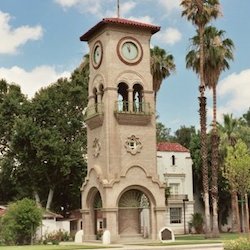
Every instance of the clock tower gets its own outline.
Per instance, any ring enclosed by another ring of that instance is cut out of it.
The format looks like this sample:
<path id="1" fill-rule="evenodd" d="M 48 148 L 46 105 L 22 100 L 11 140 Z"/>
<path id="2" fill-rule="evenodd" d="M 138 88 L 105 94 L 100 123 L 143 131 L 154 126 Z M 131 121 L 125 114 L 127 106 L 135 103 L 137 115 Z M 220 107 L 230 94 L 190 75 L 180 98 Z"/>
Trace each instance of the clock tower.
<path id="1" fill-rule="evenodd" d="M 88 90 L 88 105 L 85 115 L 85 121 L 87 125 L 88 145 L 88 173 L 82 187 L 83 240 L 94 240 L 107 229 L 110 233 L 112 243 L 133 236 L 153 239 L 157 239 L 160 229 L 164 227 L 165 205 L 165 187 L 158 179 L 156 163 L 156 138 L 155 115 L 155 105 L 151 71 L 150 70 L 150 39 L 153 34 L 159 31 L 161 27 L 119 18 L 105 18 L 80 37 L 80 41 L 87 41 L 90 49 L 89 59 L 90 63 L 90 70 Z"/>

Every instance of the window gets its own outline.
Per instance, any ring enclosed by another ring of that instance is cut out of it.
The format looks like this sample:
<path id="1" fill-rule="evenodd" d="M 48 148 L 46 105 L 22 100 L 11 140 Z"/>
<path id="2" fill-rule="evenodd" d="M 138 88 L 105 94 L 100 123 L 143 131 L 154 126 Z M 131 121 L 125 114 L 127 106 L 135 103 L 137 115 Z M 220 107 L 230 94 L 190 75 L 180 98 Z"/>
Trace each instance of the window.
<path id="1" fill-rule="evenodd" d="M 173 195 L 178 195 L 179 193 L 179 185 L 180 187 L 179 183 L 171 183 L 169 184 L 170 190 L 170 194 Z"/>
<path id="2" fill-rule="evenodd" d="M 180 224 L 181 222 L 182 212 L 182 208 L 170 208 L 170 223 L 173 224 Z"/>
<path id="3" fill-rule="evenodd" d="M 176 155 L 172 155 L 172 164 L 174 167 L 175 164 L 175 159 L 176 161 L 175 156 Z"/>

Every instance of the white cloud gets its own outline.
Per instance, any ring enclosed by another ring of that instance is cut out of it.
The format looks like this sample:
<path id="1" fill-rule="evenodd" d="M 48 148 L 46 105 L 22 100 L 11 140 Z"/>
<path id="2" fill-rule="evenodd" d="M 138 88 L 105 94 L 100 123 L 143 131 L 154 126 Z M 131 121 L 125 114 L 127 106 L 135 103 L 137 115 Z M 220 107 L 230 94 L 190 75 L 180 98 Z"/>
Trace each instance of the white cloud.
<path id="1" fill-rule="evenodd" d="M 1 78 L 5 79 L 8 83 L 15 83 L 21 86 L 21 89 L 24 94 L 28 95 L 29 98 L 33 97 L 36 91 L 38 91 L 40 88 L 45 87 L 58 80 L 58 78 L 65 77 L 69 77 L 71 73 L 67 71 L 61 72 L 57 72 L 54 67 L 44 65 L 35 68 L 31 71 L 27 71 L 17 66 L 13 66 L 12 68 L 0 68 L 0 74 Z"/>
<path id="2" fill-rule="evenodd" d="M 242 71 L 238 74 L 234 73 L 230 75 L 224 79 L 219 82 L 217 89 L 217 98 L 219 103 L 224 100 L 223 104 L 218 105 L 217 111 L 218 121 L 221 122 L 223 117 L 223 114 L 232 113 L 237 117 L 241 116 L 245 112 L 247 111 L 250 106 L 250 68 Z M 211 106 L 208 110 L 209 117 L 213 114 Z"/>
<path id="3" fill-rule="evenodd" d="M 159 0 L 159 2 L 166 10 L 168 14 L 173 11 L 176 10 L 177 10 L 181 9 L 180 4 L 180 0 Z"/>
<path id="4" fill-rule="evenodd" d="M 0 11 L 0 40 L 1 38 L 0 47 L 0 54 L 12 54 L 16 53 L 18 48 L 22 45 L 23 45 L 30 40 L 37 40 L 41 38 L 43 34 L 43 31 L 41 26 L 29 27 L 31 26 L 21 26 L 17 28 L 12 28 L 9 24 L 9 22 L 11 18 L 9 14 Z"/>
<path id="5" fill-rule="evenodd" d="M 133 9 L 136 7 L 136 3 L 133 1 L 127 1 L 129 2 L 125 2 L 120 5 L 120 8 L 121 16 L 125 16 L 127 14 Z"/>
<path id="6" fill-rule="evenodd" d="M 120 17 L 124 17 L 132 10 L 136 7 L 136 3 L 134 1 L 130 1 L 126 2 L 120 3 L 120 9 L 119 7 L 120 14 L 119 12 L 120 16 Z M 114 5 L 113 3 L 113 8 L 112 8 L 105 11 L 103 16 L 106 17 L 117 17 L 117 5 Z"/>
<path id="7" fill-rule="evenodd" d="M 153 19 L 149 16 L 145 16 L 137 17 L 132 16 L 128 17 L 128 19 L 144 23 L 152 24 L 153 23 Z"/>
<path id="8" fill-rule="evenodd" d="M 65 9 L 74 7 L 82 13 L 89 13 L 93 15 L 95 15 L 99 17 L 103 16 L 103 9 L 102 7 L 103 1 L 99 0 L 54 0 L 55 2 Z"/>
<path id="9" fill-rule="evenodd" d="M 55 0 L 55 2 L 62 6 L 62 7 L 67 8 L 74 7 L 72 6 L 76 5 L 82 1 L 80 0 Z"/>
<path id="10" fill-rule="evenodd" d="M 169 27 L 157 34 L 156 35 L 156 39 L 160 40 L 160 41 L 170 45 L 172 45 L 176 43 L 181 40 L 182 36 L 182 35 L 179 30 L 175 28 Z"/>
<path id="11" fill-rule="evenodd" d="M 65 9 L 74 7 L 82 13 L 89 13 L 93 15 L 96 15 L 98 18 L 103 17 L 112 17 L 117 16 L 117 8 L 116 1 L 104 0 L 54 0 L 55 2 Z M 129 0 L 131 1 L 120 1 L 120 16 L 123 17 L 127 15 L 130 11 L 136 7 L 136 3 L 137 2 Z"/>

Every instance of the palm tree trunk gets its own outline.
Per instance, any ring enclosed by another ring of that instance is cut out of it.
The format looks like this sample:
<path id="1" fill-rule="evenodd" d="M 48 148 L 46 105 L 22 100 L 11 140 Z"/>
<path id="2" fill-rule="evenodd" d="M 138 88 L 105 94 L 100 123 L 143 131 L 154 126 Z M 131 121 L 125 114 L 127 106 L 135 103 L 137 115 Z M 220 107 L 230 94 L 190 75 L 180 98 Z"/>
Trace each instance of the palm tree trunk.
<path id="1" fill-rule="evenodd" d="M 207 146 L 206 139 L 207 141 L 206 130 L 206 96 L 205 98 L 204 96 L 199 98 L 200 100 L 200 114 L 201 134 L 201 148 L 202 168 L 202 175 L 203 193 L 203 197 L 205 209 L 205 233 L 207 238 L 211 238 L 211 226 L 210 217 L 209 196 L 209 185 L 208 174 L 207 153 Z"/>
<path id="2" fill-rule="evenodd" d="M 204 69 L 204 27 L 202 24 L 199 28 L 200 48 L 200 84 L 199 88 L 200 94 L 199 100 L 200 100 L 200 116 L 201 138 L 201 152 L 202 164 L 203 192 L 203 196 L 205 208 L 205 234 L 207 238 L 211 238 L 211 225 L 210 218 L 209 197 L 209 189 L 208 174 L 207 153 L 207 145 L 206 124 L 206 97 L 204 96 L 205 90 Z"/>
<path id="3" fill-rule="evenodd" d="M 219 237 L 218 216 L 218 157 L 218 152 L 219 138 L 217 134 L 216 119 L 216 84 L 214 84 L 213 87 L 213 119 L 212 140 L 212 161 L 211 159 L 212 165 L 212 183 L 211 188 L 212 202 L 213 216 L 213 220 L 212 233 L 213 237 Z"/>

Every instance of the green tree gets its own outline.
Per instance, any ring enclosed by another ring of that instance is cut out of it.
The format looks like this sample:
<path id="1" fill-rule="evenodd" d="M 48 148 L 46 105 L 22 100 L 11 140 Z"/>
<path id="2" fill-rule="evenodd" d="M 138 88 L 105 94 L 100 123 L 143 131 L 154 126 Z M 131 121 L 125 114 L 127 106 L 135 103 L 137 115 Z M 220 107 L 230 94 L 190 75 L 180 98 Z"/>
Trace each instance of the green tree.
<path id="1" fill-rule="evenodd" d="M 243 113 L 243 117 L 248 127 L 249 125 L 250 127 L 250 106 L 248 110 L 244 115 Z"/>
<path id="2" fill-rule="evenodd" d="M 233 147 L 236 145 L 238 138 L 238 133 L 240 125 L 240 121 L 238 119 L 234 118 L 232 114 L 224 114 L 223 119 L 223 124 L 218 124 L 218 130 L 220 138 L 220 142 L 219 149 L 221 161 L 223 165 L 225 164 L 225 160 L 227 153 L 227 147 L 229 146 Z M 235 232 L 240 232 L 240 225 L 239 216 L 238 201 L 237 190 L 235 186 L 231 185 L 230 189 L 231 197 L 232 219 L 232 231 Z"/>
<path id="3" fill-rule="evenodd" d="M 209 203 L 209 192 L 208 175 L 207 154 L 207 150 L 206 141 L 207 143 L 206 134 L 206 98 L 204 95 L 205 91 L 204 62 L 205 58 L 204 49 L 204 31 L 206 26 L 213 18 L 217 18 L 220 13 L 219 8 L 219 0 L 182 0 L 181 5 L 183 8 L 182 16 L 186 16 L 188 21 L 190 21 L 197 27 L 199 36 L 199 49 L 200 57 L 199 64 L 200 62 L 199 69 L 200 84 L 199 87 L 200 95 L 199 99 L 200 103 L 200 109 L 199 111 L 200 115 L 201 137 L 201 153 L 202 163 L 203 191 L 203 195 L 205 206 L 205 232 L 207 237 L 211 236 L 210 216 Z"/>
<path id="4" fill-rule="evenodd" d="M 189 149 L 190 148 L 190 144 L 192 136 L 196 133 L 195 128 L 194 126 L 187 127 L 183 125 L 178 129 L 175 132 L 175 136 L 173 140 L 174 140 L 179 143 L 183 146 Z"/>
<path id="5" fill-rule="evenodd" d="M 218 149 L 219 141 L 216 123 L 217 125 L 216 115 L 217 111 L 216 102 L 216 89 L 220 74 L 224 70 L 229 68 L 229 63 L 228 61 L 233 59 L 233 53 L 232 51 L 234 47 L 232 40 L 227 38 L 225 40 L 224 37 L 225 31 L 221 30 L 217 30 L 215 27 L 209 26 L 205 27 L 204 34 L 204 61 L 205 69 L 204 73 L 205 85 L 212 89 L 213 95 L 213 125 L 211 137 L 212 145 L 212 160 L 211 158 L 212 166 L 211 164 L 212 172 L 212 179 L 211 192 L 212 196 L 213 218 L 213 235 L 217 237 L 219 233 L 218 226 L 218 210 L 217 206 L 218 198 Z M 197 73 L 199 73 L 200 63 L 200 37 L 198 31 L 197 32 L 198 34 L 191 39 L 192 48 L 186 56 L 187 68 L 191 68 Z"/>
<path id="6" fill-rule="evenodd" d="M 14 153 L 10 147 L 11 137 L 14 132 L 14 126 L 15 120 L 23 114 L 26 107 L 27 101 L 26 97 L 21 93 L 20 87 L 14 84 L 9 84 L 4 80 L 0 80 L 0 135 L 0 201 L 7 202 L 14 199 L 15 194 L 17 190 L 14 179 L 12 174 L 13 166 L 17 163 L 14 157 Z"/>
<path id="7" fill-rule="evenodd" d="M 8 208 L 7 211 L 2 218 L 0 222 L 1 224 L 1 234 L 0 236 L 5 244 L 27 244 L 31 243 L 32 238 L 34 235 L 38 226 L 40 225 L 42 218 L 42 212 L 40 208 L 36 206 L 36 203 L 29 199 L 25 198 L 23 199 L 11 204 Z"/>
<path id="8" fill-rule="evenodd" d="M 166 125 L 162 124 L 164 123 L 158 122 L 156 124 L 156 135 L 157 143 L 161 142 L 170 141 L 171 139 L 170 130 L 171 129 L 164 126 Z"/>
<path id="9" fill-rule="evenodd" d="M 224 177 L 227 179 L 232 190 L 236 190 L 240 193 L 242 201 L 246 198 L 245 202 L 246 206 L 246 217 L 244 221 L 243 210 L 243 203 L 241 201 L 242 221 L 242 228 L 244 229 L 243 225 L 245 220 L 246 225 L 245 229 L 249 232 L 249 216 L 248 203 L 247 194 L 250 190 L 250 157 L 249 150 L 246 144 L 242 140 L 238 140 L 234 146 L 227 146 L 227 155 L 225 161 Z"/>
<path id="10" fill-rule="evenodd" d="M 153 88 L 155 95 L 155 102 L 156 100 L 157 92 L 158 92 L 161 86 L 162 82 L 166 77 L 170 76 L 171 73 L 175 71 L 175 67 L 174 58 L 171 54 L 169 54 L 163 49 L 157 46 L 156 46 L 152 49 L 150 49 L 151 57 L 151 71 L 153 78 Z"/>
<path id="11" fill-rule="evenodd" d="M 15 133 L 13 134 L 11 146 L 17 160 L 18 164 L 15 168 L 14 175 L 20 186 L 27 186 L 27 179 L 29 182 L 28 195 L 36 197 L 37 202 L 41 202 L 42 205 L 48 209 L 52 207 L 58 211 L 63 206 L 65 210 L 72 209 L 71 201 L 78 208 L 80 205 L 80 187 L 86 174 L 86 161 L 84 156 L 86 153 L 86 130 L 83 118 L 83 110 L 87 103 L 87 84 L 85 76 L 78 68 L 72 75 L 70 80 L 64 79 L 60 79 L 54 84 L 39 91 L 32 100 L 29 111 L 17 120 L 14 127 Z M 67 196 L 71 200 L 64 200 Z M 72 196 L 68 192 L 73 191 Z M 52 202 L 57 198 L 57 202 Z"/>

